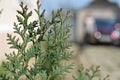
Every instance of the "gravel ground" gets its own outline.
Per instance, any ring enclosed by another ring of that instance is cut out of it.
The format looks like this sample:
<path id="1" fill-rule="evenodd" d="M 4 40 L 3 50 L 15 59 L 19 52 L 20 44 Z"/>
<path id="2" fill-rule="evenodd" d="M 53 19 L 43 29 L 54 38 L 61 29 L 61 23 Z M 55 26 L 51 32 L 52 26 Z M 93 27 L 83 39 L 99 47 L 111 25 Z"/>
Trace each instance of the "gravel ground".
<path id="1" fill-rule="evenodd" d="M 80 49 L 80 47 L 76 45 L 73 45 L 72 49 L 74 52 L 73 56 L 74 56 L 73 60 L 75 63 L 77 67 L 78 65 L 82 64 L 87 68 L 88 68 L 93 65 L 100 65 L 101 73 L 101 75 L 105 77 L 106 75 L 110 75 L 109 79 L 112 80 L 120 80 L 120 47 L 116 47 L 111 45 L 96 45 L 90 46 L 90 45 L 85 47 L 82 49 Z M 76 72 L 76 69 L 75 70 Z"/>

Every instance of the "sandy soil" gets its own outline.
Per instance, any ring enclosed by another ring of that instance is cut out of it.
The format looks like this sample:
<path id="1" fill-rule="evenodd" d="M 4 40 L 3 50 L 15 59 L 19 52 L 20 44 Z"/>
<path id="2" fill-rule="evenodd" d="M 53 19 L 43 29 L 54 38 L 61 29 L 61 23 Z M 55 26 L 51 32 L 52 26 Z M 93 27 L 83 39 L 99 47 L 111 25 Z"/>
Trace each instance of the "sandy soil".
<path id="1" fill-rule="evenodd" d="M 120 80 L 120 47 L 116 47 L 111 45 L 102 45 L 86 46 L 82 52 L 81 52 L 79 47 L 75 45 L 72 47 L 75 49 L 73 49 L 75 53 L 74 54 L 75 58 L 73 59 L 76 64 L 77 67 L 78 65 L 82 64 L 87 68 L 88 68 L 93 65 L 100 65 L 101 73 L 101 75 L 105 77 L 106 75 L 110 75 L 109 79 L 112 80 Z"/>

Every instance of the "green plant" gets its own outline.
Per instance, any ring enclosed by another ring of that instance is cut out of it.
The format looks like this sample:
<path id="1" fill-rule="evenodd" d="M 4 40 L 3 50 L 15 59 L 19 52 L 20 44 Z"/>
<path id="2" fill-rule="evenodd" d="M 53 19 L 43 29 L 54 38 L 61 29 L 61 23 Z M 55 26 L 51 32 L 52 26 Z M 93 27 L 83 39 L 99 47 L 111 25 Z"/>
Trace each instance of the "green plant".
<path id="1" fill-rule="evenodd" d="M 0 80 L 5 80 L 5 74 L 7 74 L 7 70 L 4 68 L 3 64 L 0 64 Z"/>
<path id="2" fill-rule="evenodd" d="M 53 10 L 51 20 L 47 20 L 44 15 L 45 14 L 45 10 L 44 9 L 41 13 L 39 10 L 40 10 L 40 5 L 38 0 L 37 5 L 38 8 L 34 10 L 36 12 L 38 16 L 38 20 L 36 20 L 29 22 L 29 19 L 32 15 L 32 11 L 28 12 L 28 8 L 22 3 L 20 4 L 21 10 L 16 12 L 18 13 L 17 17 L 17 23 L 14 23 L 14 33 L 18 34 L 20 36 L 19 37 L 8 34 L 8 44 L 12 45 L 11 46 L 10 48 L 13 48 L 17 50 L 12 52 L 14 53 L 6 54 L 6 56 L 8 61 L 7 62 L 3 62 L 0 67 L 0 80 L 64 80 L 64 76 L 66 72 L 69 72 L 73 65 L 66 62 L 72 57 L 72 56 L 70 51 L 68 50 L 71 45 L 67 42 L 67 40 L 69 37 L 70 36 L 69 31 L 71 27 L 72 26 L 66 22 L 69 20 L 70 17 L 69 12 L 68 10 L 65 16 L 63 16 L 61 15 L 62 11 L 62 9 L 58 9 L 56 13 Z M 77 75 L 72 78 L 75 80 L 93 80 L 97 75 L 99 71 L 99 67 L 90 67 L 92 68 L 86 70 L 83 66 L 80 66 L 80 68 L 78 71 Z M 107 77 L 102 80 L 107 80 L 108 75 Z M 97 79 L 101 80 L 98 76 Z M 21 39 L 22 41 L 19 40 Z"/>
<path id="3" fill-rule="evenodd" d="M 1 9 L 0 11 L 0 15 L 2 13 L 3 9 Z"/>
<path id="4" fill-rule="evenodd" d="M 88 69 L 86 69 L 82 66 L 84 65 L 80 65 L 80 68 L 79 68 L 76 76 L 73 76 L 74 80 L 110 80 L 108 79 L 109 75 L 108 74 L 105 78 L 101 79 L 100 76 L 100 68 L 99 70 L 100 66 L 92 66 Z"/>
<path id="5" fill-rule="evenodd" d="M 6 80 L 18 80 L 22 79 L 29 80 L 56 80 L 60 79 L 60 80 L 64 78 L 64 74 L 70 71 L 68 70 L 72 68 L 72 64 L 67 64 L 66 61 L 68 61 L 71 57 L 71 52 L 68 51 L 69 47 L 71 46 L 67 41 L 70 35 L 69 32 L 71 25 L 67 24 L 66 20 L 67 21 L 70 18 L 69 11 L 67 12 L 65 17 L 62 17 L 61 15 L 62 9 L 58 9 L 56 15 L 53 10 L 52 15 L 52 19 L 50 20 L 48 20 L 44 17 L 45 11 L 44 9 L 41 13 L 39 10 L 40 10 L 40 5 L 38 0 L 37 5 L 38 8 L 34 10 L 36 12 L 38 16 L 38 20 L 33 20 L 35 21 L 31 22 L 28 21 L 30 16 L 32 16 L 32 11 L 28 12 L 28 8 L 22 3 L 21 2 L 20 6 L 22 10 L 19 11 L 18 9 L 17 14 L 18 12 L 17 18 L 18 22 L 16 23 L 14 23 L 14 33 L 18 34 L 20 36 L 18 39 L 17 37 L 10 34 L 7 34 L 8 40 L 7 38 L 8 44 L 12 45 L 11 46 L 10 48 L 14 48 L 17 51 L 6 55 L 8 61 L 7 62 L 3 62 L 3 66 L 7 71 L 8 72 L 2 75 L 5 76 L 1 79 Z M 20 37 L 22 40 L 23 41 L 20 41 Z"/>
<path id="6" fill-rule="evenodd" d="M 0 9 L 0 15 L 2 13 L 3 9 Z"/>

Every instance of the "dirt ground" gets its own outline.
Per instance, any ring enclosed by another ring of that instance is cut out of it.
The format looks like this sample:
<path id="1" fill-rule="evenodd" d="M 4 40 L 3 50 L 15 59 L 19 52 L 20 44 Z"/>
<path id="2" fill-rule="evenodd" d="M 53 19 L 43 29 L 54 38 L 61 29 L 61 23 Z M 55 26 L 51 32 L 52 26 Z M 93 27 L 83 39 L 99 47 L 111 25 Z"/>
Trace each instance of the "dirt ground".
<path id="1" fill-rule="evenodd" d="M 116 47 L 112 45 L 92 45 L 92 46 L 90 45 L 86 46 L 82 49 L 80 49 L 80 47 L 78 45 L 74 44 L 72 48 L 72 49 L 74 52 L 73 56 L 74 56 L 73 60 L 71 60 L 75 63 L 76 67 L 74 67 L 74 72 L 73 70 L 71 74 L 74 75 L 76 70 L 81 63 L 82 65 L 83 63 L 84 67 L 88 68 L 93 65 L 100 65 L 101 73 L 101 74 L 104 78 L 106 75 L 110 75 L 109 79 L 112 80 L 120 80 L 120 47 Z M 67 77 L 70 78 L 70 75 Z"/>

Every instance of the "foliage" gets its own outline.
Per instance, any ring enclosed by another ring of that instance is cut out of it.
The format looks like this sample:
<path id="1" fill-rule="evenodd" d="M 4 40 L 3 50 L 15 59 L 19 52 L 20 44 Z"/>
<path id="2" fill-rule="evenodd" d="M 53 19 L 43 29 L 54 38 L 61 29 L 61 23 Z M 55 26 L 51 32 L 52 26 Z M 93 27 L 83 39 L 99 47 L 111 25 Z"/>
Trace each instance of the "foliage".
<path id="1" fill-rule="evenodd" d="M 108 74 L 105 78 L 101 79 L 99 73 L 100 75 L 100 66 L 92 66 L 88 69 L 86 69 L 82 66 L 84 65 L 80 65 L 80 69 L 79 67 L 78 72 L 76 76 L 73 76 L 74 80 L 110 80 L 108 79 L 109 75 Z"/>
<path id="2" fill-rule="evenodd" d="M 1 66 L 0 67 L 0 80 L 64 80 L 64 75 L 69 72 L 73 65 L 66 62 L 72 57 L 71 52 L 68 50 L 71 45 L 67 42 L 67 40 L 69 37 L 70 36 L 69 31 L 71 27 L 72 26 L 66 22 L 69 20 L 70 17 L 69 12 L 68 10 L 65 16 L 63 16 L 61 15 L 62 11 L 62 9 L 58 9 L 57 12 L 52 11 L 52 16 L 51 20 L 47 20 L 44 15 L 45 14 L 45 10 L 44 9 L 41 13 L 40 10 L 40 5 L 38 0 L 37 5 L 38 8 L 34 10 L 36 12 L 38 16 L 38 20 L 35 20 L 30 22 L 29 19 L 32 15 L 32 11 L 28 11 L 28 8 L 22 3 L 20 4 L 21 10 L 19 10 L 17 11 L 18 15 L 16 16 L 18 22 L 14 23 L 14 33 L 18 34 L 20 36 L 19 37 L 9 34 L 7 35 L 8 39 L 8 44 L 12 45 L 9 47 L 17 50 L 12 52 L 13 53 L 6 54 L 7 59 L 8 61 L 7 62 L 3 62 Z M 91 67 L 91 68 L 86 70 L 83 66 L 80 66 L 80 68 L 78 71 L 77 75 L 72 78 L 75 80 L 93 80 L 97 77 L 100 80 L 101 80 L 97 75 L 99 71 L 99 66 L 94 68 L 95 67 Z M 109 80 L 107 79 L 108 75 L 107 77 L 102 80 Z"/>
<path id="3" fill-rule="evenodd" d="M 0 11 L 0 15 L 2 13 L 3 9 L 1 9 Z"/>
<path id="4" fill-rule="evenodd" d="M 0 15 L 2 13 L 3 9 L 0 9 Z"/>
<path id="5" fill-rule="evenodd" d="M 67 41 L 70 35 L 69 32 L 71 25 L 69 24 L 67 24 L 68 19 L 70 18 L 69 11 L 67 12 L 65 17 L 61 16 L 62 9 L 58 9 L 56 15 L 53 10 L 52 14 L 52 18 L 51 20 L 47 20 L 44 15 L 45 14 L 45 10 L 44 9 L 41 13 L 39 10 L 40 10 L 40 5 L 38 0 L 37 5 L 38 8 L 34 10 L 36 12 L 38 16 L 38 20 L 36 20 L 29 22 L 29 19 L 32 15 L 32 11 L 29 12 L 27 6 L 26 6 L 22 3 L 20 4 L 21 10 L 19 10 L 17 11 L 18 15 L 16 16 L 18 22 L 14 23 L 14 33 L 18 34 L 20 36 L 19 38 L 10 34 L 7 34 L 8 39 L 7 40 L 11 47 L 9 47 L 17 50 L 9 54 L 6 54 L 7 59 L 8 61 L 7 62 L 3 62 L 3 66 L 7 73 L 3 74 L 4 77 L 1 78 L 4 80 L 19 80 L 24 78 L 26 80 L 54 80 L 63 79 L 65 73 L 70 71 L 68 70 L 72 68 L 72 64 L 65 63 L 71 58 L 71 52 L 68 51 L 69 47 L 71 46 Z M 19 40 L 22 39 L 22 41 Z"/>

